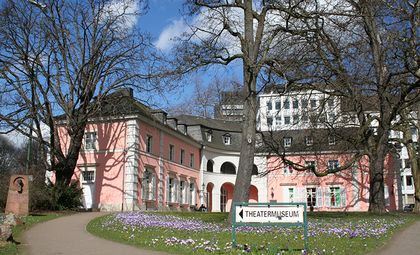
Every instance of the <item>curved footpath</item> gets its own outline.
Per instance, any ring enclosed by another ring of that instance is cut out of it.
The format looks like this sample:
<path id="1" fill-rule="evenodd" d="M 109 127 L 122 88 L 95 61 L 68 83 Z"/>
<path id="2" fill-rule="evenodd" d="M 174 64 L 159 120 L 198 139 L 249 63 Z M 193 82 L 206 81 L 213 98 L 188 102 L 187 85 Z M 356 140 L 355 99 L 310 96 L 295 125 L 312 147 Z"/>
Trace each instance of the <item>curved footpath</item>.
<path id="1" fill-rule="evenodd" d="M 20 250 L 26 255 L 73 255 L 77 254 L 90 255 L 116 255 L 114 254 L 129 255 L 133 254 L 140 255 L 168 255 L 166 253 L 144 250 L 131 246 L 117 243 L 96 237 L 87 232 L 85 228 L 89 221 L 97 217 L 106 214 L 95 212 L 93 213 L 81 213 L 63 217 L 42 223 L 36 225 L 24 233 L 19 241 L 21 241 Z M 407 228 L 393 236 L 391 240 L 386 245 L 380 249 L 369 254 L 371 255 L 420 254 L 420 243 L 419 239 L 420 231 L 420 221 L 417 221 Z"/>
<path id="2" fill-rule="evenodd" d="M 139 249 L 135 247 L 106 240 L 92 235 L 86 231 L 85 227 L 89 221 L 106 213 L 102 213 L 94 212 L 92 213 L 80 213 L 68 216 L 61 217 L 56 219 L 38 224 L 28 230 L 19 238 L 21 243 L 19 250 L 26 255 L 74 255 L 78 254 L 89 255 L 113 255 L 117 254 L 126 255 L 149 255 L 167 255 L 165 253 Z"/>

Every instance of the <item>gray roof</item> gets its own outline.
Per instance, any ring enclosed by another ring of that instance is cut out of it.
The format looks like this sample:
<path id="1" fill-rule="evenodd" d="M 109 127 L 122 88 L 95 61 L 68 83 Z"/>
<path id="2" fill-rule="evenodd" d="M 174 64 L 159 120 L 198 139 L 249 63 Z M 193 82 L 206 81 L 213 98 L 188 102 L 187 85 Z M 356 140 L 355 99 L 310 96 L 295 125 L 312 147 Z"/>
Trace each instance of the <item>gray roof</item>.
<path id="1" fill-rule="evenodd" d="M 218 119 L 214 119 L 195 116 L 189 115 L 181 115 L 174 118 L 178 119 L 178 124 L 183 124 L 191 126 L 194 125 L 199 125 L 209 129 L 225 131 L 234 132 L 242 132 L 242 122 L 236 121 L 230 121 Z"/>

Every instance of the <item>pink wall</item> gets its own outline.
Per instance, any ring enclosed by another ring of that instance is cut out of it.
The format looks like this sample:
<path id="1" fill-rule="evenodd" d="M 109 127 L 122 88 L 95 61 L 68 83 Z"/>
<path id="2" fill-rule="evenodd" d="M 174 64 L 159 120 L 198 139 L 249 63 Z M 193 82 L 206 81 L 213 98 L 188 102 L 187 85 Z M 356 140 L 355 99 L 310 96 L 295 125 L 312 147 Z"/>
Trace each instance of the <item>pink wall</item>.
<path id="1" fill-rule="evenodd" d="M 368 202 L 369 180 L 369 167 L 368 158 L 364 157 L 356 163 L 355 169 L 348 169 L 335 174 L 331 174 L 320 178 L 311 173 L 305 172 L 299 172 L 294 169 L 292 173 L 288 173 L 284 174 L 283 170 L 284 166 L 280 158 L 276 157 L 269 157 L 267 161 L 268 170 L 272 171 L 268 176 L 268 200 L 277 200 L 277 202 L 289 202 L 289 188 L 294 188 L 298 194 L 294 194 L 294 202 L 300 199 L 301 203 L 307 201 L 302 191 L 314 187 L 327 192 L 331 186 L 340 187 L 345 190 L 346 205 L 343 207 L 330 207 L 326 206 L 328 202 L 324 199 L 331 199 L 331 197 L 321 195 L 322 201 L 317 200 L 322 206 L 316 207 L 315 210 L 332 211 L 367 211 L 369 206 Z M 337 154 L 326 154 L 317 156 L 303 155 L 288 156 L 287 159 L 303 166 L 306 161 L 315 161 L 318 171 L 326 170 L 328 160 L 339 160 L 340 166 L 343 166 L 352 159 L 351 155 Z M 394 189 L 393 180 L 393 166 L 392 157 L 388 156 L 385 163 L 386 175 L 386 183 L 391 190 Z M 390 210 L 395 210 L 395 201 L 394 192 L 390 193 L 390 199 L 391 203 L 389 207 Z"/>
<path id="2" fill-rule="evenodd" d="M 158 203 L 160 160 L 159 156 L 163 154 L 164 188 L 164 198 L 163 205 L 166 205 L 166 177 L 170 173 L 178 179 L 195 180 L 196 191 L 195 198 L 196 203 L 199 203 L 198 193 L 200 153 L 200 146 L 190 138 L 182 139 L 175 137 L 175 132 L 166 128 L 155 127 L 142 121 L 138 121 L 139 133 L 138 177 L 138 206 L 142 206 L 144 203 L 142 199 L 142 179 L 145 168 L 151 169 L 155 175 L 156 179 L 155 196 L 156 200 L 152 202 L 154 207 L 158 207 Z M 122 190 L 123 186 L 126 156 L 127 132 L 127 123 L 124 121 L 113 121 L 113 122 L 89 124 L 86 129 L 86 132 L 97 132 L 97 143 L 96 150 L 85 151 L 81 151 L 77 162 L 78 166 L 75 171 L 74 180 L 80 180 L 80 171 L 85 166 L 96 166 L 95 189 L 95 205 L 111 204 L 116 208 L 123 202 Z M 60 139 L 63 148 L 67 148 L 69 139 L 63 127 L 60 131 Z M 148 135 L 153 137 L 152 153 L 146 153 L 146 138 Z M 169 162 L 169 144 L 175 145 L 175 162 Z M 181 148 L 185 150 L 184 164 L 180 164 L 179 160 Z M 190 154 L 194 153 L 194 167 L 190 169 Z M 162 153 L 160 150 L 160 144 L 163 141 Z M 175 207 L 180 207 L 178 203 Z"/>

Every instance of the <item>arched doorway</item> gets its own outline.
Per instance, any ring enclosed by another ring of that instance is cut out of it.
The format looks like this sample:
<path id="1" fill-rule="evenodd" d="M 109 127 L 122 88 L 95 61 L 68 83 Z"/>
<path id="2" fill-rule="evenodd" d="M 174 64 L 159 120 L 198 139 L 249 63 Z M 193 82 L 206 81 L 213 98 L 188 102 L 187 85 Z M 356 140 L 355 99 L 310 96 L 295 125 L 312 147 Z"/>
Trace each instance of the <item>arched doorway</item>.
<path id="1" fill-rule="evenodd" d="M 214 184 L 210 182 L 210 183 L 207 184 L 206 190 L 206 194 L 204 194 L 204 202 L 207 208 L 208 212 L 211 212 L 212 210 L 212 199 L 213 201 L 212 194 L 214 186 Z"/>
<path id="2" fill-rule="evenodd" d="M 257 203 L 258 201 L 258 189 L 253 185 L 251 185 L 249 189 L 249 202 L 252 203 Z"/>
<path id="3" fill-rule="evenodd" d="M 231 183 L 225 183 L 221 186 L 220 193 L 220 211 L 223 212 L 229 212 L 231 207 L 233 196 L 234 189 L 234 185 Z"/>

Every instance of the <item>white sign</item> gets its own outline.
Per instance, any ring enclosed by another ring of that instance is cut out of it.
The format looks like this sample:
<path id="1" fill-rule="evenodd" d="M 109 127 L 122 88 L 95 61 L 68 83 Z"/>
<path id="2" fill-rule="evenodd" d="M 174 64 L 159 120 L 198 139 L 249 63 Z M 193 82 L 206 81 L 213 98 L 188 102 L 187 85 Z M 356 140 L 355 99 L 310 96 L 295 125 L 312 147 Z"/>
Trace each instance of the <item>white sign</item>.
<path id="1" fill-rule="evenodd" d="M 237 205 L 235 209 L 236 213 L 235 218 L 237 223 L 304 223 L 304 206 L 302 205 L 244 205 L 241 206 Z"/>

